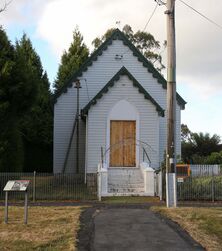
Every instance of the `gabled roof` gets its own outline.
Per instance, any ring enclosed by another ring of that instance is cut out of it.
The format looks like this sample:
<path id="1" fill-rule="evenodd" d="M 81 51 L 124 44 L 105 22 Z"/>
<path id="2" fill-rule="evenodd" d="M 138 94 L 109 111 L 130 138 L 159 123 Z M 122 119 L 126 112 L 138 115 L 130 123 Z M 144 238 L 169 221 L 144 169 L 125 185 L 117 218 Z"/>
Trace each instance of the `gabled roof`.
<path id="1" fill-rule="evenodd" d="M 144 95 L 144 98 L 150 100 L 152 103 L 156 108 L 156 110 L 160 116 L 164 117 L 164 111 L 162 108 L 152 97 L 142 86 L 133 76 L 125 67 L 122 67 L 111 79 L 96 95 L 82 110 L 82 115 L 87 114 L 91 106 L 96 104 L 98 99 L 100 99 L 103 95 L 103 94 L 108 92 L 110 88 L 114 86 L 115 82 L 119 80 L 120 78 L 120 76 L 125 75 L 133 82 L 133 86 L 139 89 L 137 90 Z"/>
<path id="2" fill-rule="evenodd" d="M 157 80 L 162 86 L 165 90 L 167 87 L 167 82 L 164 78 L 155 68 L 152 63 L 147 60 L 142 54 L 128 39 L 119 29 L 116 29 L 112 34 L 97 50 L 93 52 L 89 58 L 86 61 L 73 75 L 64 85 L 54 96 L 54 102 L 56 102 L 57 98 L 63 93 L 67 92 L 67 88 L 72 87 L 72 83 L 79 77 L 83 76 L 83 72 L 87 71 L 88 67 L 92 65 L 93 61 L 97 61 L 98 56 L 102 55 L 103 51 L 105 51 L 108 47 L 108 46 L 112 44 L 113 40 L 122 40 L 124 45 L 128 46 L 132 51 L 134 56 L 136 56 L 138 60 L 139 61 L 143 63 L 143 66 L 147 68 L 148 72 L 152 74 L 154 78 L 158 79 Z M 176 97 L 178 103 L 181 107 L 183 110 L 185 107 L 186 101 L 177 93 Z"/>

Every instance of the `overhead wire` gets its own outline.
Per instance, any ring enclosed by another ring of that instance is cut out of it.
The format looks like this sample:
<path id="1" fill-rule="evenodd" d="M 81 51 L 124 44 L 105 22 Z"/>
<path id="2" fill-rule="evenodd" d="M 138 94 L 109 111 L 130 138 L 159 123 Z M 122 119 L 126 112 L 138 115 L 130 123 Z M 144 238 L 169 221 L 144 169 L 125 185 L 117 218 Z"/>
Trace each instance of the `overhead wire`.
<path id="1" fill-rule="evenodd" d="M 159 2 L 155 0 L 157 2 L 149 18 L 145 25 L 143 30 L 141 31 L 144 32 L 150 22 L 154 15 L 158 6 L 161 4 L 157 3 Z M 122 56 L 126 54 L 129 50 L 129 48 L 127 48 L 125 52 L 123 52 Z"/>
<path id="2" fill-rule="evenodd" d="M 147 22 L 144 27 L 143 31 L 145 31 L 145 30 L 147 27 L 153 16 L 156 11 L 157 7 L 159 6 L 158 2 L 157 2 L 154 9 L 149 18 Z"/>
<path id="3" fill-rule="evenodd" d="M 144 27 L 143 32 L 145 31 L 148 25 L 156 11 L 157 7 L 162 5 L 166 5 L 167 4 L 160 0 L 155 0 L 156 4 L 154 9 L 152 13 L 151 14 L 151 15 L 146 24 Z M 163 50 L 159 53 L 159 56 L 165 51 L 166 47 L 166 45 Z M 154 64 L 157 60 L 156 58 L 152 63 L 154 66 Z"/>
<path id="4" fill-rule="evenodd" d="M 87 80 L 85 77 L 84 79 L 86 86 L 87 91 L 88 101 L 90 101 L 89 93 L 88 89 L 88 85 Z"/>
<path id="5" fill-rule="evenodd" d="M 222 29 L 222 26 L 217 23 L 211 19 L 207 17 L 207 16 L 203 14 L 199 11 L 197 10 L 193 7 L 182 0 L 179 0 L 179 1 L 191 9 L 198 14 L 211 23 L 215 25 L 219 28 Z"/>
<path id="6" fill-rule="evenodd" d="M 84 80 L 86 86 L 87 94 L 88 101 L 90 101 L 90 99 L 88 87 L 87 79 L 85 78 L 79 78 L 80 81 Z"/>

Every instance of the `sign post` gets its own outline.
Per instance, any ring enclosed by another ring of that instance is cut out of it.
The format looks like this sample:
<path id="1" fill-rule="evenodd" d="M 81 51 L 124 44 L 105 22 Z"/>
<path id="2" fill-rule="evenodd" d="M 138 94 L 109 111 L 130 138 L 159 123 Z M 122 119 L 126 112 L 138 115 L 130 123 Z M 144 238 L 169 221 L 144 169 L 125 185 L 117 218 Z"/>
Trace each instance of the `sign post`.
<path id="1" fill-rule="evenodd" d="M 4 220 L 7 225 L 8 221 L 8 191 L 6 191 L 5 196 L 5 209 Z"/>
<path id="2" fill-rule="evenodd" d="M 24 224 L 27 224 L 28 220 L 28 193 L 26 189 L 25 194 L 25 198 L 24 213 Z"/>
<path id="3" fill-rule="evenodd" d="M 25 192 L 25 198 L 24 215 L 24 223 L 27 224 L 28 216 L 28 193 L 27 189 L 30 182 L 29 180 L 15 180 L 11 181 L 12 180 L 8 181 L 4 188 L 5 194 L 5 208 L 4 221 L 7 225 L 8 221 L 8 192 L 13 191 L 21 192 Z"/>

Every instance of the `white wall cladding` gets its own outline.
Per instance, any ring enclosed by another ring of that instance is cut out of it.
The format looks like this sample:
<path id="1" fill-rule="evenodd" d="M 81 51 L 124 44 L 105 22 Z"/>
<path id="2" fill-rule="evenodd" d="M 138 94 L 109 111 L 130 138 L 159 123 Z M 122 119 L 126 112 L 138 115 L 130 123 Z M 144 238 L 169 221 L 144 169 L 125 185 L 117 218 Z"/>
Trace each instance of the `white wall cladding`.
<path id="1" fill-rule="evenodd" d="M 129 48 L 123 44 L 122 40 L 114 40 L 110 46 L 108 46 L 107 50 L 103 51 L 102 55 L 98 57 L 83 75 L 80 79 L 82 87 L 80 90 L 80 107 L 83 108 L 101 89 L 117 72 L 124 65 L 129 71 L 159 104 L 162 108 L 166 110 L 166 90 L 157 81 L 137 59 Z M 62 169 L 69 140 L 73 124 L 76 111 L 76 89 L 72 87 L 67 89 L 67 92 L 62 94 L 58 99 L 54 107 L 54 172 L 60 172 Z M 165 129 L 166 118 L 160 118 L 160 160 L 161 162 L 166 143 L 166 127 Z M 73 155 L 69 162 L 70 167 L 68 169 L 72 170 L 73 163 L 71 162 L 75 159 L 75 155 Z M 123 56 L 122 60 L 115 59 L 116 54 L 122 54 Z M 177 128 L 180 128 L 179 116 L 178 115 Z M 84 150 L 81 153 L 81 158 L 84 159 Z M 88 85 L 88 93 L 86 88 Z"/>
<path id="2" fill-rule="evenodd" d="M 126 100 L 130 103 L 135 106 L 139 114 L 140 136 L 139 140 L 146 142 L 155 150 L 156 154 L 151 154 L 151 160 L 154 167 L 158 167 L 159 161 L 159 117 L 155 106 L 149 100 L 145 99 L 143 94 L 139 93 L 137 88 L 133 86 L 132 81 L 126 76 L 121 76 L 119 80 L 115 82 L 114 86 L 110 88 L 108 93 L 103 95 L 101 99 L 98 100 L 96 105 L 92 106 L 89 111 L 88 118 L 88 160 L 87 173 L 93 173 L 97 171 L 97 166 L 101 159 L 100 153 L 101 145 L 105 150 L 107 147 L 106 137 L 107 131 L 107 121 L 109 112 L 115 104 L 121 100 Z"/>

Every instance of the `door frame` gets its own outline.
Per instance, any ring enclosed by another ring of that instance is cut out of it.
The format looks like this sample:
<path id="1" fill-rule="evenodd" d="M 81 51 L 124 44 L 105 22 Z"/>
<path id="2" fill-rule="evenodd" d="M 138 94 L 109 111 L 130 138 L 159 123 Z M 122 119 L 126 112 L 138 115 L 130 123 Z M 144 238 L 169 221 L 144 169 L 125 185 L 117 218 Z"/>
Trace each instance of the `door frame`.
<path id="1" fill-rule="evenodd" d="M 122 121 L 136 121 L 136 143 L 138 139 L 140 139 L 140 133 L 139 128 L 140 130 L 140 124 L 139 113 L 136 107 L 132 103 L 127 100 L 123 99 L 125 100 L 120 100 L 111 108 L 107 118 L 106 137 L 106 149 L 110 149 L 110 122 L 111 120 Z M 140 147 L 136 144 L 136 157 L 135 155 L 136 161 L 136 166 L 134 167 L 111 167 L 110 164 L 110 152 L 109 150 L 105 156 L 105 161 L 107 165 L 108 168 L 118 169 L 119 168 L 139 168 L 139 161 Z"/>
<path id="2" fill-rule="evenodd" d="M 117 167 L 115 168 L 122 167 L 126 168 L 135 167 L 136 163 L 136 120 L 110 120 L 110 138 L 112 142 L 112 133 L 116 134 L 115 133 L 112 129 L 115 129 L 112 127 L 112 123 L 116 123 L 121 122 L 121 123 L 123 127 L 122 129 L 124 130 L 127 129 L 123 126 L 127 123 L 133 124 L 133 138 L 135 145 L 134 144 L 133 155 L 131 151 L 131 155 L 130 159 L 132 160 L 133 158 L 133 165 L 126 165 L 127 162 L 128 164 L 128 159 L 125 164 L 124 162 L 124 158 L 125 159 L 123 155 L 124 155 L 125 151 L 125 143 L 127 144 L 127 142 L 120 143 L 121 144 L 117 146 L 117 148 L 120 147 L 119 151 L 121 152 L 120 155 L 121 157 L 122 155 L 122 161 L 123 166 L 117 165 L 111 166 L 111 164 L 109 165 L 112 167 Z M 113 144 L 109 147 L 111 147 L 109 153 L 110 158 L 112 158 L 113 150 L 113 146 L 115 149 L 115 146 Z M 124 136 L 124 132 L 122 130 L 123 135 L 121 136 Z M 131 143 L 129 142 L 128 144 L 132 144 L 132 141 Z M 111 160 L 109 161 L 111 162 Z M 115 163 L 115 160 L 114 161 Z"/>

